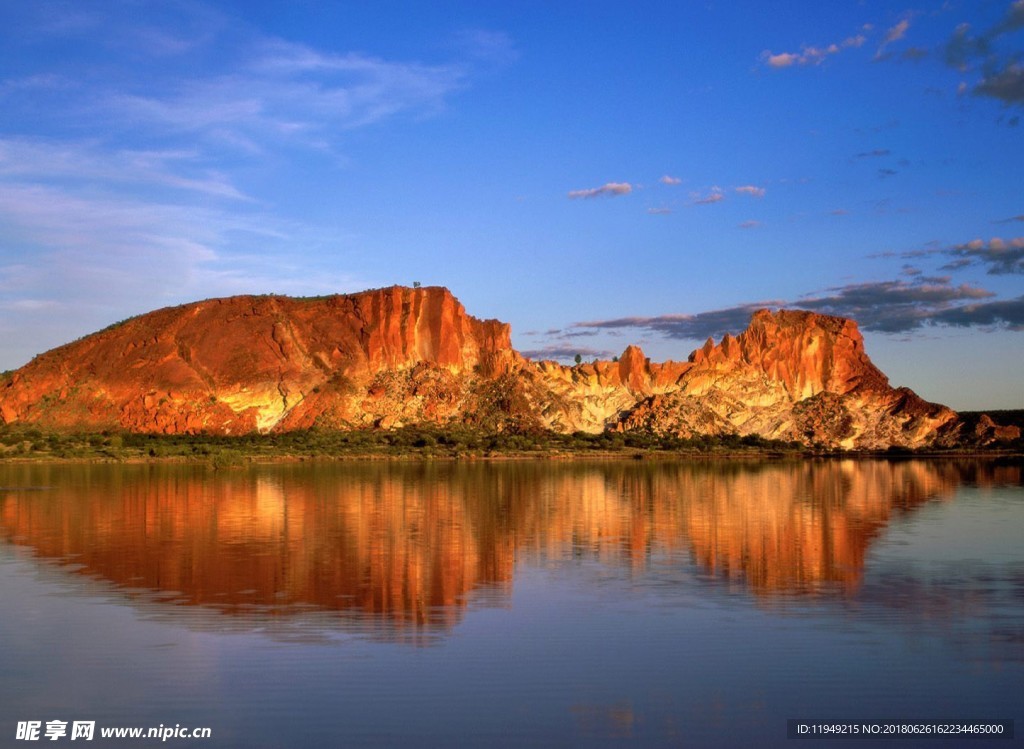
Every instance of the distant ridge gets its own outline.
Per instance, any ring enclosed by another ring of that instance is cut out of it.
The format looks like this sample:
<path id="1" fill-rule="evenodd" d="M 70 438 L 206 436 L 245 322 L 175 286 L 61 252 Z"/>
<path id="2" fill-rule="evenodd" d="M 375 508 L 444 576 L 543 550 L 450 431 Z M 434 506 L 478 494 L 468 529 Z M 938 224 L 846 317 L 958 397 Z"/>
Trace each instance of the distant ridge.
<path id="1" fill-rule="evenodd" d="M 757 311 L 745 332 L 706 343 L 683 362 L 651 363 L 637 346 L 628 346 L 618 361 L 565 366 L 551 361 L 532 362 L 511 348 L 509 324 L 472 317 L 445 287 L 393 287 L 350 294 L 311 298 L 241 296 L 197 302 L 141 315 L 40 355 L 0 383 L 0 423 L 33 425 L 60 430 L 238 434 L 312 428 L 391 428 L 407 424 L 466 425 L 493 431 L 549 429 L 560 432 L 644 431 L 682 436 L 737 434 L 789 440 L 831 448 L 872 449 L 950 444 L 965 437 L 964 425 L 950 408 L 924 401 L 908 388 L 893 388 L 868 357 L 855 321 L 803 311 Z M 1019 437 L 1019 429 L 977 420 L 970 436 L 976 443 Z"/>

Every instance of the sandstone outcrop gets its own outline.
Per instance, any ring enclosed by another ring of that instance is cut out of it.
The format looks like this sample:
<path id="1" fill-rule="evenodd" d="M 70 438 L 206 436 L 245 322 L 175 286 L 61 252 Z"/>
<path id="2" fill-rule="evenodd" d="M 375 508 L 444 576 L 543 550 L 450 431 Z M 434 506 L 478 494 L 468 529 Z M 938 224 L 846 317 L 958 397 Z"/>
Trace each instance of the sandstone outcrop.
<path id="1" fill-rule="evenodd" d="M 248 296 L 211 300 L 160 310 L 134 318 L 39 356 L 0 383 L 0 423 L 80 430 L 120 429 L 139 432 L 235 434 L 311 428 L 391 428 L 409 424 L 466 424 L 486 430 L 547 429 L 563 432 L 644 431 L 688 437 L 725 434 L 750 435 L 842 448 L 918 447 L 956 438 L 960 426 L 954 411 L 926 401 L 906 388 L 893 388 L 864 352 L 864 341 L 854 321 L 802 311 L 757 311 L 745 332 L 706 343 L 685 361 L 651 362 L 637 346 L 629 346 L 618 360 L 567 366 L 550 361 L 532 362 L 512 350 L 508 324 L 471 317 L 447 289 L 393 287 L 354 294 L 312 298 Z M 1013 436 L 991 424 L 974 436 L 982 441 Z"/>
<path id="2" fill-rule="evenodd" d="M 41 355 L 16 373 L 0 392 L 0 420 L 63 428 L 121 428 L 136 431 L 183 433 L 203 431 L 232 433 L 312 426 L 318 420 L 364 423 L 384 395 L 402 396 L 407 411 L 419 396 L 426 410 L 448 416 L 446 380 L 468 371 L 489 378 L 508 370 L 519 359 L 511 349 L 508 324 L 473 319 L 445 288 L 409 289 L 395 287 L 356 294 L 304 299 L 273 296 L 214 299 L 146 314 Z M 396 392 L 395 379 L 407 381 L 417 393 Z"/>

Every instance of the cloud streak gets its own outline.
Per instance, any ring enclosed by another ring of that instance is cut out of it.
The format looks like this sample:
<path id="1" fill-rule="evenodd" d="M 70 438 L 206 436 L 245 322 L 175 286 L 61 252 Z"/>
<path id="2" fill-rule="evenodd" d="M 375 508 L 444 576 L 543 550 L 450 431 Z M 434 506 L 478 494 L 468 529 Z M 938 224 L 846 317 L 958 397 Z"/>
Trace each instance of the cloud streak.
<path id="1" fill-rule="evenodd" d="M 761 198 L 765 196 L 766 192 L 765 188 L 752 185 L 743 185 L 735 188 L 735 192 L 757 198 Z"/>
<path id="2" fill-rule="evenodd" d="M 561 360 L 570 359 L 578 355 L 586 359 L 607 359 L 613 357 L 613 352 L 608 350 L 585 347 L 575 347 L 568 345 L 554 344 L 544 347 L 520 351 L 524 356 L 533 360 Z"/>
<path id="3" fill-rule="evenodd" d="M 630 183 L 624 183 L 609 182 L 599 187 L 569 191 L 567 195 L 569 199 L 590 199 L 604 197 L 613 197 L 626 195 L 632 192 L 633 188 Z"/>
<path id="4" fill-rule="evenodd" d="M 874 60 L 882 60 L 886 56 L 884 53 L 885 49 L 891 44 L 904 38 L 910 26 L 910 20 L 905 18 L 893 26 L 888 29 L 875 55 Z"/>
<path id="5" fill-rule="evenodd" d="M 0 181 L 39 182 L 60 179 L 75 184 L 142 186 L 150 188 L 171 188 L 184 194 L 193 193 L 209 197 L 248 201 L 252 199 L 241 192 L 223 172 L 202 164 L 202 156 L 197 150 L 128 150 L 104 148 L 95 143 L 33 138 L 0 138 Z"/>
<path id="6" fill-rule="evenodd" d="M 227 73 L 153 84 L 154 93 L 108 92 L 100 105 L 117 118 L 154 128 L 166 135 L 200 135 L 218 141 L 252 142 L 259 148 L 276 143 L 292 141 L 315 146 L 333 140 L 338 132 L 362 128 L 403 114 L 424 115 L 442 110 L 447 97 L 464 86 L 466 70 L 456 65 L 435 65 L 390 61 L 353 53 L 342 55 L 321 53 L 309 47 L 271 39 L 256 46 L 247 63 Z"/>
<path id="7" fill-rule="evenodd" d="M 694 314 L 671 314 L 649 317 L 628 317 L 580 322 L 574 323 L 572 327 L 576 328 L 605 330 L 629 328 L 642 330 L 657 334 L 671 339 L 702 340 L 708 337 L 716 337 L 728 332 L 736 332 L 745 328 L 754 312 L 765 307 L 783 307 L 786 303 L 775 301 L 773 302 L 760 302 Z"/>
<path id="8" fill-rule="evenodd" d="M 720 187 L 714 186 L 707 192 L 703 194 L 695 192 L 691 194 L 691 202 L 696 205 L 707 205 L 716 203 L 725 199 L 724 191 Z"/>
<path id="9" fill-rule="evenodd" d="M 796 66 L 816 65 L 820 64 L 829 57 L 839 53 L 845 49 L 861 47 L 867 40 L 863 34 L 849 37 L 838 43 L 832 43 L 825 46 L 803 46 L 799 52 L 787 52 L 775 53 L 766 49 L 761 56 L 762 62 L 767 66 L 774 69 L 781 69 Z"/>
<path id="10" fill-rule="evenodd" d="M 995 300 L 993 292 L 968 284 L 952 285 L 948 277 L 931 277 L 914 274 L 911 279 L 851 284 L 829 288 L 825 292 L 788 301 L 766 301 L 751 303 L 695 314 L 671 314 L 649 317 L 628 317 L 574 323 L 573 328 L 605 330 L 632 328 L 654 333 L 670 339 L 701 340 L 711 337 L 716 338 L 745 329 L 754 312 L 763 308 L 784 308 L 801 309 L 853 319 L 865 330 L 891 334 L 908 332 L 928 326 L 972 326 L 1020 328 L 1024 322 L 1024 297 L 1008 300 Z"/>

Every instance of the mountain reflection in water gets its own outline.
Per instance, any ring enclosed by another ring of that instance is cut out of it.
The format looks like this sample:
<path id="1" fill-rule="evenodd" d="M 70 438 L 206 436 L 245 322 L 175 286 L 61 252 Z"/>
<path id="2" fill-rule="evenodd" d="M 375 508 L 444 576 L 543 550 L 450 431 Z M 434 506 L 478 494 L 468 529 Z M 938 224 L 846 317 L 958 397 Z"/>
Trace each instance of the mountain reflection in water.
<path id="1" fill-rule="evenodd" d="M 165 606 L 199 606 L 215 616 L 278 617 L 311 611 L 383 633 L 445 632 L 457 624 L 473 598 L 501 606 L 510 598 L 518 560 L 589 559 L 636 575 L 656 561 L 691 571 L 689 579 L 729 585 L 761 599 L 818 596 L 842 600 L 858 593 L 871 543 L 898 514 L 912 513 L 927 502 L 949 500 L 960 483 L 1020 485 L 1021 466 L 965 461 L 828 461 L 804 462 L 411 464 L 407 463 L 272 465 L 215 473 L 198 466 L 6 466 L 0 476 L 0 539 L 114 588 L 127 598 Z"/>

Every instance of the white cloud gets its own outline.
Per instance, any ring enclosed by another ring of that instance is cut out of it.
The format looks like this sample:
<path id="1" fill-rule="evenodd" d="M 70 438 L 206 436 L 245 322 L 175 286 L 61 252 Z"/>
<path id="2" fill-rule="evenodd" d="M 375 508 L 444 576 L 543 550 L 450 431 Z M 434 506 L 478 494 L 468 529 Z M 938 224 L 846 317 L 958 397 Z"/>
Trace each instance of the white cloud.
<path id="1" fill-rule="evenodd" d="M 833 43 L 823 46 L 803 46 L 799 52 L 788 52 L 774 53 L 767 49 L 760 55 L 764 63 L 770 67 L 778 69 L 790 67 L 796 65 L 818 65 L 828 57 L 837 54 L 844 49 L 861 47 L 866 41 L 866 37 L 861 34 L 844 39 L 841 43 Z"/>
<path id="2" fill-rule="evenodd" d="M 36 138 L 0 138 L 0 180 L 35 181 L 48 181 L 58 178 L 79 183 L 106 184 L 132 184 L 164 187 L 216 197 L 238 200 L 251 200 L 235 187 L 227 176 L 219 171 L 199 164 L 200 154 L 193 150 L 106 150 L 97 144 Z"/>
<path id="3" fill-rule="evenodd" d="M 102 103 L 111 116 L 170 132 L 194 133 L 220 139 L 225 135 L 261 143 L 293 140 L 315 146 L 343 131 L 365 127 L 402 114 L 431 114 L 443 110 L 447 97 L 464 85 L 465 70 L 456 65 L 429 65 L 388 61 L 356 54 L 338 55 L 325 54 L 305 46 L 278 41 L 264 42 L 247 65 L 219 75 L 154 86 L 152 94 L 109 93 Z"/>
<path id="4" fill-rule="evenodd" d="M 662 176 L 659 180 L 660 183 L 671 186 L 678 185 L 682 183 L 682 179 L 677 177 L 671 176 L 666 174 Z"/>
<path id="5" fill-rule="evenodd" d="M 788 67 L 801 62 L 800 55 L 792 53 L 784 53 L 774 54 L 766 50 L 763 54 L 763 58 L 770 67 L 779 68 Z"/>
<path id="6" fill-rule="evenodd" d="M 764 197 L 766 190 L 765 188 L 751 185 L 745 185 L 734 188 L 736 192 L 758 198 Z"/>
<path id="7" fill-rule="evenodd" d="M 570 191 L 567 196 L 571 199 L 589 199 L 606 196 L 611 197 L 629 194 L 634 189 L 630 183 L 620 183 L 610 182 L 596 188 L 583 189 Z"/>
<path id="8" fill-rule="evenodd" d="M 884 43 L 890 43 L 903 38 L 910 24 L 909 20 L 904 19 L 888 30 L 884 39 Z"/>
<path id="9" fill-rule="evenodd" d="M 725 195 L 723 191 L 720 187 L 714 186 L 705 194 L 697 193 L 691 193 L 691 200 L 694 204 L 703 205 L 716 203 L 725 199 Z"/>
<path id="10" fill-rule="evenodd" d="M 875 59 L 881 59 L 885 48 L 892 43 L 897 41 L 903 39 L 910 26 L 910 20 L 905 18 L 893 26 L 888 29 L 875 55 Z"/>

